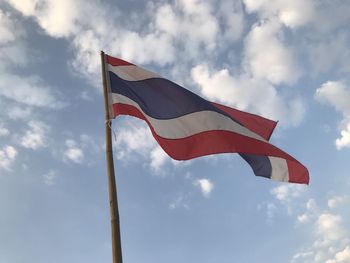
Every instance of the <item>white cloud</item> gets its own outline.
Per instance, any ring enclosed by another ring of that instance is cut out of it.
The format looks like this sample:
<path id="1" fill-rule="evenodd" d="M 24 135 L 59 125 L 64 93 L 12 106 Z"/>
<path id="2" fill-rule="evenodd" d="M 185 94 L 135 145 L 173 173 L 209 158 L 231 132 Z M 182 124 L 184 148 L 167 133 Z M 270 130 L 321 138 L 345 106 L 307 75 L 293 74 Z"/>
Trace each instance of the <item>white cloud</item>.
<path id="1" fill-rule="evenodd" d="M 161 167 L 165 164 L 166 161 L 170 159 L 160 146 L 157 146 L 152 150 L 150 154 L 151 156 L 151 161 L 150 166 L 156 171 L 160 171 Z"/>
<path id="2" fill-rule="evenodd" d="M 123 159 L 131 153 L 145 156 L 148 155 L 151 150 L 155 147 L 155 143 L 150 131 L 148 127 L 129 123 L 123 129 L 118 130 L 117 137 L 117 141 L 115 145 L 117 152 L 117 159 Z"/>
<path id="3" fill-rule="evenodd" d="M 6 128 L 0 123 L 0 137 L 9 135 L 9 130 Z"/>
<path id="4" fill-rule="evenodd" d="M 64 147 L 61 152 L 63 156 L 63 161 L 67 161 L 72 162 L 77 164 L 81 164 L 84 162 L 85 165 L 90 165 L 100 158 L 102 149 L 101 144 L 96 142 L 100 140 L 98 140 L 86 134 L 81 134 L 78 139 L 65 139 Z M 102 157 L 103 159 L 103 154 Z"/>
<path id="5" fill-rule="evenodd" d="M 223 31 L 220 35 L 224 38 L 219 42 L 227 43 L 231 43 L 238 40 L 242 37 L 243 31 L 245 26 L 244 13 L 241 1 L 235 1 L 228 0 L 224 1 L 220 1 L 219 12 L 219 19 L 222 15 L 220 23 Z"/>
<path id="6" fill-rule="evenodd" d="M 31 107 L 25 107 L 21 106 L 21 107 L 16 105 L 12 105 L 8 107 L 7 112 L 7 116 L 11 119 L 15 120 L 20 119 L 28 119 L 28 117 L 32 114 L 32 110 Z"/>
<path id="7" fill-rule="evenodd" d="M 269 80 L 268 81 L 273 84 L 279 84 L 283 83 L 290 84 L 294 83 L 299 78 L 300 74 L 297 68 L 293 53 L 290 47 L 287 47 L 283 42 L 281 26 L 276 20 L 267 20 L 254 25 L 245 40 L 245 66 L 249 68 L 249 70 L 256 78 Z"/>
<path id="8" fill-rule="evenodd" d="M 302 224 L 310 223 L 312 221 L 319 216 L 320 211 L 314 199 L 309 199 L 306 204 L 306 210 L 304 213 L 297 216 L 297 221 Z"/>
<path id="9" fill-rule="evenodd" d="M 305 111 L 302 100 L 299 98 L 291 98 L 285 99 L 279 95 L 274 87 L 266 81 L 248 76 L 248 74 L 244 74 L 239 76 L 234 76 L 230 74 L 228 69 L 223 69 L 215 72 L 211 72 L 206 64 L 201 64 L 191 69 L 191 75 L 195 83 L 199 85 L 201 93 L 210 100 L 216 101 L 244 110 L 259 114 L 272 119 L 281 120 L 282 125 L 295 125 L 299 124 L 303 117 Z"/>
<path id="10" fill-rule="evenodd" d="M 48 35 L 55 37 L 64 37 L 72 43 L 76 52 L 71 64 L 76 71 L 93 81 L 99 75 L 100 67 L 99 49 L 104 49 L 117 56 L 142 64 L 153 63 L 163 65 L 190 58 L 197 59 L 202 59 L 204 54 L 211 55 L 217 44 L 223 45 L 227 39 L 235 41 L 240 37 L 243 31 L 244 17 L 241 4 L 230 1 L 224 1 L 218 6 L 208 1 L 190 0 L 192 1 L 176 0 L 173 5 L 165 4 L 157 4 L 150 3 L 142 18 L 133 19 L 132 15 L 127 18 L 133 22 L 125 23 L 122 12 L 109 9 L 108 5 L 102 5 L 97 1 L 84 2 L 80 1 L 29 0 L 24 4 L 18 0 L 7 0 L 10 4 L 24 15 L 33 17 Z M 177 53 L 181 52 L 183 58 L 178 58 Z M 134 30 L 142 25 L 142 30 Z M 94 17 L 93 22 L 89 17 Z M 109 18 L 107 23 L 105 17 Z"/>
<path id="11" fill-rule="evenodd" d="M 51 170 L 47 173 L 42 175 L 44 182 L 46 185 L 50 186 L 55 184 L 56 174 L 57 173 L 53 170 Z"/>
<path id="12" fill-rule="evenodd" d="M 341 125 L 341 137 L 335 140 L 336 149 L 340 150 L 346 147 L 350 147 L 350 102 L 349 104 L 350 98 L 350 91 L 345 84 L 341 81 L 329 81 L 321 85 L 321 87 L 317 89 L 315 95 L 316 99 L 320 101 L 320 102 L 324 102 L 330 105 L 343 115 L 343 119 Z"/>
<path id="13" fill-rule="evenodd" d="M 270 193 L 278 200 L 285 203 L 290 201 L 295 198 L 300 196 L 305 190 L 305 187 L 301 185 L 285 184 L 284 184 L 271 189 Z"/>
<path id="14" fill-rule="evenodd" d="M 337 252 L 337 253 L 334 258 L 335 259 L 327 260 L 326 263 L 345 263 L 350 262 L 350 247 L 348 246 L 347 246 L 341 251 Z"/>
<path id="15" fill-rule="evenodd" d="M 297 253 L 296 253 L 291 261 L 293 263 L 299 262 L 302 263 L 308 262 L 309 263 L 321 263 L 319 262 L 335 263 L 346 257 L 347 252 L 346 247 L 350 246 L 349 231 L 347 227 L 348 223 L 342 215 L 341 213 L 344 213 L 344 210 L 339 210 L 340 214 L 336 214 L 332 213 L 326 209 L 320 209 L 318 208 L 314 199 L 310 199 L 306 205 L 307 209 L 305 213 L 297 217 L 297 219 L 300 223 L 309 224 L 305 226 L 309 229 L 313 228 L 314 232 L 312 237 L 314 240 L 312 245 L 306 249 L 302 249 Z M 328 206 L 332 208 L 341 200 L 336 196 L 328 200 Z"/>
<path id="16" fill-rule="evenodd" d="M 42 122 L 38 121 L 30 121 L 28 124 L 29 128 L 20 139 L 20 143 L 23 147 L 28 148 L 34 150 L 47 146 L 47 138 L 46 134 L 49 130 L 49 126 L 46 124 Z"/>
<path id="17" fill-rule="evenodd" d="M 135 61 L 142 64 L 146 64 L 155 61 L 161 65 L 163 65 L 173 61 L 175 58 L 175 50 L 172 43 L 172 39 L 166 34 L 150 33 L 145 35 L 141 35 L 135 32 L 129 31 L 121 35 L 121 37 L 118 41 L 118 45 L 120 49 L 118 51 L 126 60 Z"/>
<path id="18" fill-rule="evenodd" d="M 8 145 L 0 149 L 0 169 L 3 169 L 9 171 L 11 170 L 11 166 L 15 160 L 15 159 L 17 155 L 17 151 L 13 146 L 9 145 Z"/>
<path id="19" fill-rule="evenodd" d="M 135 122 L 126 122 L 124 127 L 118 130 L 117 134 L 117 138 L 115 146 L 117 158 L 120 160 L 125 161 L 136 160 L 140 157 L 144 159 L 147 164 L 152 170 L 154 172 L 161 175 L 165 172 L 161 169 L 166 163 L 170 163 L 176 166 L 178 162 L 168 162 L 172 160 L 163 150 L 157 143 L 153 137 L 148 127 L 144 124 L 139 124 L 136 120 Z"/>
<path id="20" fill-rule="evenodd" d="M 336 208 L 350 201 L 350 197 L 345 195 L 341 196 L 334 196 L 328 200 L 328 207 L 332 209 L 335 208 Z"/>
<path id="21" fill-rule="evenodd" d="M 94 81 L 96 86 L 100 87 L 99 82 L 96 81 L 101 81 L 97 77 L 99 73 L 100 66 L 101 60 L 100 55 L 98 51 L 103 48 L 102 42 L 96 34 L 96 33 L 91 30 L 87 30 L 82 32 L 73 39 L 73 46 L 77 49 L 76 55 L 74 59 L 71 63 L 74 69 L 85 77 L 89 79 Z"/>
<path id="22" fill-rule="evenodd" d="M 260 16 L 262 18 L 278 17 L 281 23 L 288 27 L 294 28 L 302 26 L 313 20 L 314 16 L 315 5 L 313 0 L 295 0 L 291 1 L 279 0 L 244 0 L 244 2 L 246 9 L 249 13 L 257 12 Z"/>
<path id="23" fill-rule="evenodd" d="M 340 150 L 345 147 L 350 147 L 350 123 L 348 123 L 348 125 L 342 130 L 341 131 L 341 137 L 337 139 L 336 139 L 335 143 L 338 150 Z"/>
<path id="24" fill-rule="evenodd" d="M 82 149 L 78 144 L 76 141 L 69 139 L 70 140 L 66 140 L 65 143 L 66 149 L 63 154 L 64 156 L 64 160 L 68 160 L 79 164 L 83 162 L 84 158 L 84 153 Z"/>
<path id="25" fill-rule="evenodd" d="M 344 115 L 350 115 L 350 106 L 349 102 L 350 98 L 350 92 L 346 86 L 342 81 L 328 81 L 321 85 L 321 87 L 316 90 L 316 95 L 315 93 L 316 98 L 323 102 L 329 103 L 331 106 L 335 107 L 336 110 L 342 113 L 344 113 Z"/>
<path id="26" fill-rule="evenodd" d="M 209 198 L 212 191 L 214 187 L 213 183 L 208 179 L 204 178 L 200 179 L 198 179 L 194 181 L 194 185 L 200 188 L 201 191 L 204 197 Z"/>
<path id="27" fill-rule="evenodd" d="M 342 226 L 343 219 L 340 215 L 336 215 L 328 213 L 325 213 L 320 215 L 316 223 L 318 233 L 323 237 L 323 238 L 322 242 L 329 243 L 329 241 L 338 240 L 343 237 L 344 237 L 345 233 L 345 229 Z"/>
<path id="28" fill-rule="evenodd" d="M 186 201 L 186 198 L 185 194 L 181 193 L 179 193 L 171 202 L 169 205 L 169 209 L 173 210 L 174 209 L 181 207 L 187 209 L 189 209 L 189 206 Z"/>
<path id="29" fill-rule="evenodd" d="M 41 79 L 35 76 L 25 77 L 16 75 L 9 73 L 2 73 L 0 76 L 1 80 L 0 87 L 0 96 L 4 96 L 5 98 L 10 99 L 23 104 L 31 106 L 53 108 L 59 108 L 64 105 L 56 99 L 51 90 L 43 85 Z M 7 88 L 11 86 L 13 88 Z"/>
<path id="30" fill-rule="evenodd" d="M 15 40 L 15 33 L 14 35 L 15 30 L 14 26 L 8 14 L 3 12 L 4 11 L 0 10 L 0 44 L 3 44 Z"/>
<path id="31" fill-rule="evenodd" d="M 283 93 L 279 93 L 275 85 L 286 84 L 293 84 L 299 79 L 300 75 L 293 53 L 290 48 L 284 45 L 282 28 L 280 23 L 273 19 L 254 24 L 246 38 L 244 44 L 244 55 L 241 67 L 241 73 L 234 75 L 230 74 L 229 69 L 225 68 L 218 71 L 211 72 L 206 64 L 200 64 L 192 68 L 191 73 L 192 78 L 200 87 L 202 92 L 207 98 L 228 104 L 243 110 L 248 110 L 254 113 L 261 114 L 269 118 L 280 120 L 283 126 L 298 125 L 301 121 L 305 112 L 304 103 L 300 97 L 291 98 L 290 96 L 285 97 Z"/>
<path id="32" fill-rule="evenodd" d="M 62 0 L 58 1 L 52 0 L 29 0 L 25 1 L 17 0 L 7 0 L 10 4 L 24 15 L 27 16 L 31 16 L 35 17 L 40 26 L 50 35 L 56 37 L 68 36 L 69 35 L 76 31 L 76 25 L 75 21 L 78 15 L 78 11 L 83 4 L 78 1 Z"/>
<path id="33" fill-rule="evenodd" d="M 168 4 L 161 6 L 157 11 L 155 21 L 157 28 L 162 31 L 179 40 L 183 39 L 186 41 L 181 41 L 184 46 L 185 52 L 192 57 L 198 56 L 199 52 L 196 48 L 199 48 L 202 44 L 205 49 L 212 50 L 215 46 L 215 40 L 219 31 L 218 21 L 212 13 L 213 11 L 211 5 L 207 2 L 196 0 L 179 0 L 176 5 L 172 6 Z"/>
<path id="34" fill-rule="evenodd" d="M 298 222 L 302 223 L 306 223 L 309 222 L 310 219 L 309 218 L 308 214 L 305 213 L 300 215 L 297 217 Z"/>

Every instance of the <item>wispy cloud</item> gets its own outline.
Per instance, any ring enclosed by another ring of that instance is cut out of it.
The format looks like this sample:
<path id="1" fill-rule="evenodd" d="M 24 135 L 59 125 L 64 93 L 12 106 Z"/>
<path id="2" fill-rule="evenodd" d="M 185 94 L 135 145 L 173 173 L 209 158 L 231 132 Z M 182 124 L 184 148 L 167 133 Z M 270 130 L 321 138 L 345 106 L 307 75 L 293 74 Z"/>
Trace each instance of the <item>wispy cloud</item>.
<path id="1" fill-rule="evenodd" d="M 66 149 L 65 149 L 63 154 L 64 156 L 64 160 L 68 160 L 79 164 L 83 162 L 84 158 L 84 153 L 82 149 L 78 144 L 77 142 L 71 139 L 67 140 L 65 142 Z"/>
<path id="2" fill-rule="evenodd" d="M 48 146 L 47 145 L 47 132 L 49 131 L 50 127 L 46 124 L 40 121 L 31 121 L 27 124 L 29 128 L 20 139 L 20 142 L 21 146 L 34 150 Z"/>
<path id="3" fill-rule="evenodd" d="M 3 169 L 9 171 L 11 170 L 11 167 L 15 160 L 17 155 L 17 151 L 13 146 L 9 145 L 5 146 L 1 149 L 0 147 L 0 169 Z"/>
<path id="4" fill-rule="evenodd" d="M 347 248 L 350 246 L 349 231 L 348 227 L 350 222 L 343 216 L 344 209 L 338 210 L 339 213 L 335 213 L 326 208 L 320 209 L 313 198 L 307 202 L 305 213 L 297 217 L 298 222 L 313 228 L 314 229 L 313 236 L 313 243 L 309 247 L 303 248 L 297 253 L 296 253 L 291 261 L 292 263 L 301 262 L 308 262 L 312 263 L 323 262 L 331 263 L 338 262 L 347 262 Z M 328 199 L 328 206 L 332 209 L 336 202 L 338 208 L 342 205 L 334 200 L 340 200 L 337 195 Z"/>
<path id="5" fill-rule="evenodd" d="M 56 174 L 57 173 L 53 170 L 50 170 L 50 171 L 42 175 L 44 183 L 49 186 L 51 186 L 55 184 Z"/>
<path id="6" fill-rule="evenodd" d="M 90 136 L 86 134 L 82 134 L 76 139 L 65 139 L 64 146 L 61 153 L 63 157 L 63 161 L 68 162 L 72 162 L 76 164 L 83 164 L 90 165 L 96 160 L 96 156 L 100 156 L 100 154 L 102 147 L 96 142 L 97 140 Z"/>
<path id="7" fill-rule="evenodd" d="M 211 194 L 212 190 L 213 192 L 214 185 L 209 179 L 205 178 L 203 178 L 195 180 L 193 184 L 199 188 L 202 194 L 205 198 L 209 198 Z"/>
<path id="8" fill-rule="evenodd" d="M 175 209 L 182 208 L 189 209 L 190 207 L 186 200 L 186 195 L 182 193 L 180 193 L 170 202 L 169 207 L 169 209 L 173 210 Z"/>
<path id="9" fill-rule="evenodd" d="M 350 90 L 344 82 L 340 81 L 329 81 L 321 85 L 322 86 L 317 89 L 315 94 L 315 98 L 320 101 L 328 104 L 335 108 L 339 112 L 343 115 L 343 119 L 340 125 L 341 132 L 341 137 L 335 140 L 336 149 L 340 150 L 346 147 L 350 147 L 350 102 L 349 104 L 350 98 Z"/>

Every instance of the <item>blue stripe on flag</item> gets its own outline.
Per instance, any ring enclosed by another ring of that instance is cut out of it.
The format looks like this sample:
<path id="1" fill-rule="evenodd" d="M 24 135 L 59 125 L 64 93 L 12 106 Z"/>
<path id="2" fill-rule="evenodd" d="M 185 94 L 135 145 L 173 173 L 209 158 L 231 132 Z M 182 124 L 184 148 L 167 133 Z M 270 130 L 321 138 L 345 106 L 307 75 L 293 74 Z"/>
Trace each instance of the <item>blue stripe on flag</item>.
<path id="1" fill-rule="evenodd" d="M 271 178 L 272 170 L 272 168 L 270 160 L 267 156 L 251 154 L 240 154 L 241 157 L 250 165 L 253 170 L 254 174 L 257 176 L 263 176 L 261 177 Z"/>
<path id="2" fill-rule="evenodd" d="M 180 117 L 195 112 L 208 110 L 217 112 L 226 116 L 232 119 L 229 115 L 214 106 L 208 101 L 172 82 L 166 79 L 160 78 L 153 78 L 140 81 L 127 81 L 120 78 L 114 73 L 109 71 L 111 89 L 112 93 L 117 93 L 125 96 L 136 102 L 146 114 L 153 118 L 160 119 L 170 119 Z M 235 122 L 239 123 L 238 121 L 234 120 Z"/>

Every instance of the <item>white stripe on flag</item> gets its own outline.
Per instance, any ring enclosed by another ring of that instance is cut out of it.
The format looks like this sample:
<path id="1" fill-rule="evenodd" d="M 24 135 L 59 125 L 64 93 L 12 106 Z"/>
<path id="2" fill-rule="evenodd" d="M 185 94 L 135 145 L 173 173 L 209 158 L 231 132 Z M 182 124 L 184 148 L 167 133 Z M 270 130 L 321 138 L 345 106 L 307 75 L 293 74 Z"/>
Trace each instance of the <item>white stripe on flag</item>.
<path id="1" fill-rule="evenodd" d="M 286 159 L 277 157 L 269 156 L 268 157 L 272 166 L 271 179 L 278 181 L 288 182 L 289 180 L 288 166 L 287 163 Z"/>
<path id="2" fill-rule="evenodd" d="M 120 103 L 132 106 L 138 109 L 146 118 L 151 124 L 158 136 L 168 139 L 177 139 L 184 138 L 203 132 L 207 131 L 220 130 L 233 132 L 242 135 L 262 141 L 267 142 L 265 139 L 241 125 L 235 122 L 229 117 L 213 111 L 203 111 L 191 113 L 177 118 L 160 120 L 153 118 L 144 113 L 138 104 L 132 100 L 120 94 L 112 93 L 112 103 Z"/>
<path id="3" fill-rule="evenodd" d="M 162 78 L 158 74 L 145 70 L 134 65 L 114 66 L 108 64 L 108 70 L 114 73 L 119 77 L 125 80 L 130 81 L 139 81 L 151 78 Z"/>

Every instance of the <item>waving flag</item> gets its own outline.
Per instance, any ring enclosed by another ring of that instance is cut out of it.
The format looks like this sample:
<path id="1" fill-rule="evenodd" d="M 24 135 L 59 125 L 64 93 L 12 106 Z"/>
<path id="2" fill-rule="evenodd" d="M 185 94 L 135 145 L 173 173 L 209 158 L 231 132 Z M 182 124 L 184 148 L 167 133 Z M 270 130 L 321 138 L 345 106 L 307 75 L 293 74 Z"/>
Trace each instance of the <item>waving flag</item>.
<path id="1" fill-rule="evenodd" d="M 130 115 L 146 121 L 154 137 L 166 153 L 175 160 L 186 160 L 206 155 L 222 153 L 239 153 L 249 164 L 256 175 L 287 182 L 308 184 L 309 178 L 307 169 L 299 162 L 291 156 L 268 142 L 271 135 L 277 123 L 262 117 L 244 112 L 206 100 L 171 81 L 126 61 L 106 55 L 106 66 L 108 75 L 109 89 L 110 116 L 114 118 L 120 115 Z"/>

